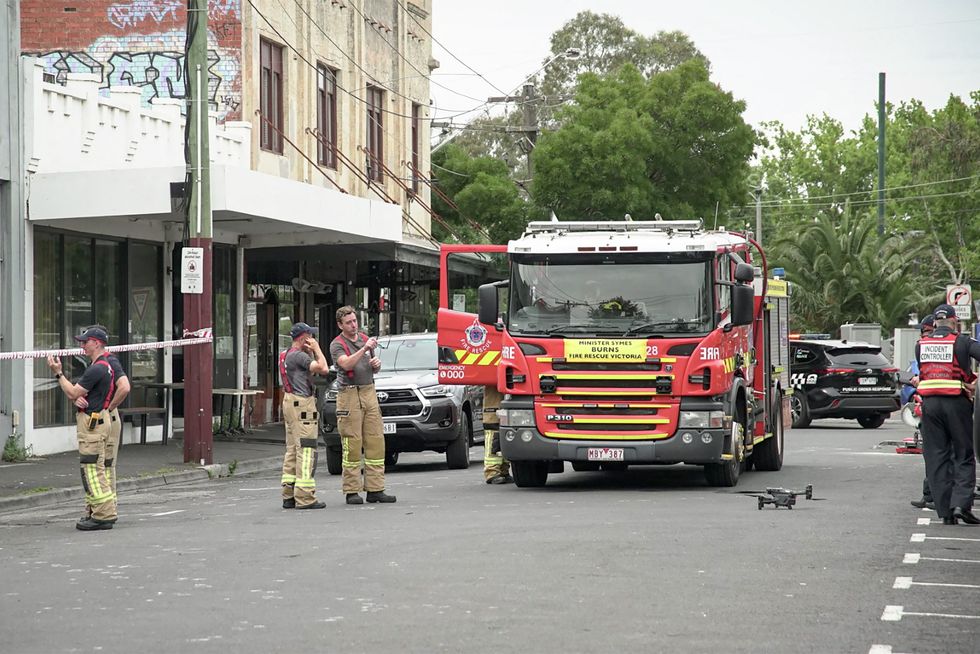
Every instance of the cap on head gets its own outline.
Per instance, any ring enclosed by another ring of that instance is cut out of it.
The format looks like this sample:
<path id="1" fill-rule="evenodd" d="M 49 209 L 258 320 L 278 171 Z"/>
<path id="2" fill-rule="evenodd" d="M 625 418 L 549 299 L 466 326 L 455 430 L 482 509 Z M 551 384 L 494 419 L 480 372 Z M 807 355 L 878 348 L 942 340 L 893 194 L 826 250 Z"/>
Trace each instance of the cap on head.
<path id="1" fill-rule="evenodd" d="M 941 304 L 934 310 L 933 315 L 935 320 L 955 319 L 956 315 L 955 308 L 948 304 Z"/>
<path id="2" fill-rule="evenodd" d="M 293 325 L 290 332 L 292 338 L 295 339 L 307 333 L 315 336 L 318 332 L 318 329 L 303 322 L 298 322 Z"/>
<path id="3" fill-rule="evenodd" d="M 934 323 L 935 319 L 933 315 L 929 314 L 930 315 L 925 316 L 921 322 L 919 327 L 921 332 L 929 331 L 933 329 L 935 325 Z"/>
<path id="4" fill-rule="evenodd" d="M 107 344 L 108 338 L 106 331 L 102 328 L 98 326 L 93 326 L 83 331 L 80 335 L 74 336 L 74 340 L 83 343 L 91 339 L 95 339 L 101 341 L 103 345 Z"/>

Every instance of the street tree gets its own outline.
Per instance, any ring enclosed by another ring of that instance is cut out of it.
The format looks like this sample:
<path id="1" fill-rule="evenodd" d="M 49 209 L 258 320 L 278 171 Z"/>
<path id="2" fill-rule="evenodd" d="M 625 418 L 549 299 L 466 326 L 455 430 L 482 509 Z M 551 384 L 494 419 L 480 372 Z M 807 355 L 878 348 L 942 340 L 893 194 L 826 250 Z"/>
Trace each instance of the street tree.
<path id="1" fill-rule="evenodd" d="M 648 79 L 629 63 L 615 73 L 602 77 L 588 72 L 581 77 L 574 102 L 561 113 L 561 128 L 542 135 L 534 152 L 535 172 L 531 193 L 535 202 L 568 219 L 594 217 L 621 219 L 626 212 L 638 219 L 652 219 L 658 211 L 666 218 L 712 217 L 717 204 L 729 205 L 741 197 L 756 134 L 742 119 L 745 104 L 712 82 L 703 63 L 695 59 Z"/>
<path id="2" fill-rule="evenodd" d="M 928 244 L 912 237 L 894 234 L 878 235 L 876 213 L 868 210 L 853 211 L 848 203 L 840 216 L 821 215 L 794 234 L 785 236 L 775 242 L 770 250 L 770 260 L 785 268 L 789 279 L 793 284 L 793 329 L 833 333 L 844 323 L 855 322 L 879 323 L 886 329 L 906 324 L 909 313 L 940 299 L 921 272 L 918 265 L 927 254 Z"/>

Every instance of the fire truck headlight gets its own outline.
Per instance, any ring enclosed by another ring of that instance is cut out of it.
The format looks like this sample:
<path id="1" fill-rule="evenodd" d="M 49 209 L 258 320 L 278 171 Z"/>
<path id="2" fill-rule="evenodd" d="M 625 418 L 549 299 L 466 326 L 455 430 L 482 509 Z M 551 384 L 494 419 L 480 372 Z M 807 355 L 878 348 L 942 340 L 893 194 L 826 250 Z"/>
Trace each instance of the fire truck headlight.
<path id="1" fill-rule="evenodd" d="M 724 415 L 722 411 L 681 411 L 679 419 L 679 429 L 690 429 L 694 428 L 701 429 L 713 429 L 722 428 L 723 420 Z"/>
<path id="2" fill-rule="evenodd" d="M 522 410 L 510 409 L 508 410 L 498 410 L 498 416 L 502 427 L 522 427 L 535 426 L 534 410 Z"/>
<path id="3" fill-rule="evenodd" d="M 504 439 L 508 442 L 513 442 L 517 433 L 513 430 L 508 429 L 503 431 Z"/>
<path id="4" fill-rule="evenodd" d="M 693 442 L 693 434 L 689 432 L 685 432 L 682 436 L 682 440 L 685 444 L 689 444 Z"/>
<path id="5" fill-rule="evenodd" d="M 520 436 L 522 441 L 528 444 L 532 440 L 534 435 L 533 431 L 528 429 L 520 430 Z"/>
<path id="6" fill-rule="evenodd" d="M 702 433 L 701 435 L 701 439 L 704 444 L 709 444 L 712 442 L 713 438 L 711 433 Z"/>

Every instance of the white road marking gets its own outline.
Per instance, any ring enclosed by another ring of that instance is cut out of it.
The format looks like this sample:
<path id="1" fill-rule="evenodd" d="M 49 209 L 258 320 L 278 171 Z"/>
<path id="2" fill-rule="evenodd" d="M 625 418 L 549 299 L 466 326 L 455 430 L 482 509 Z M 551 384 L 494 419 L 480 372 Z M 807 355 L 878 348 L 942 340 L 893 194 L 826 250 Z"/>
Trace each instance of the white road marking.
<path id="1" fill-rule="evenodd" d="M 881 621 L 900 621 L 904 616 L 927 617 L 937 617 L 955 619 L 967 619 L 980 620 L 980 615 L 973 615 L 951 614 L 927 612 L 913 612 L 905 611 L 903 606 L 897 605 L 887 605 L 884 610 L 881 617 Z"/>
<path id="2" fill-rule="evenodd" d="M 868 654 L 900 654 L 898 653 L 894 653 L 891 645 L 873 644 L 870 649 Z"/>
<path id="3" fill-rule="evenodd" d="M 910 538 L 910 542 L 915 543 L 923 543 L 926 539 L 926 533 L 913 533 Z"/>
<path id="4" fill-rule="evenodd" d="M 150 517 L 159 517 L 176 514 L 182 512 L 186 511 L 184 510 L 172 510 L 172 511 L 150 514 Z"/>
<path id="5" fill-rule="evenodd" d="M 949 537 L 927 536 L 924 534 L 913 534 L 911 542 L 922 542 L 926 540 L 960 541 L 969 542 L 980 542 L 980 538 L 971 538 Z M 916 536 L 921 536 L 921 540 L 915 540 Z"/>
<path id="6" fill-rule="evenodd" d="M 238 488 L 239 492 L 261 492 L 277 490 L 281 490 L 281 486 L 273 486 L 275 487 L 253 488 Z"/>
<path id="7" fill-rule="evenodd" d="M 935 582 L 914 582 L 912 577 L 896 577 L 893 587 L 893 589 L 908 589 L 912 586 L 931 586 L 938 587 L 961 588 L 969 588 L 980 589 L 980 585 L 972 584 L 941 583 Z"/>
<path id="8" fill-rule="evenodd" d="M 917 564 L 921 558 L 921 554 L 917 553 L 905 553 L 903 560 L 903 563 L 908 564 Z"/>
<path id="9" fill-rule="evenodd" d="M 918 518 L 917 521 L 917 525 L 928 525 L 932 522 L 930 518 Z"/>

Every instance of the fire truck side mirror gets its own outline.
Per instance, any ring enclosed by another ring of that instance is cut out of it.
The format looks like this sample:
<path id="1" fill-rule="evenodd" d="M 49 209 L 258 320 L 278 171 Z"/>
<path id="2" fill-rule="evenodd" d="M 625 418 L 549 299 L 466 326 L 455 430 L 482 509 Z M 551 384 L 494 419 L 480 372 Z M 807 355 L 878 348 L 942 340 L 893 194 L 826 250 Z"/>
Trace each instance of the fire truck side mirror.
<path id="1" fill-rule="evenodd" d="M 734 277 L 736 281 L 746 283 L 752 282 L 754 278 L 754 271 L 752 265 L 745 263 L 738 263 L 735 268 Z"/>
<path id="2" fill-rule="evenodd" d="M 754 291 L 751 285 L 736 284 L 732 289 L 731 325 L 736 326 L 747 325 L 752 323 L 754 316 Z"/>
<path id="3" fill-rule="evenodd" d="M 478 292 L 478 318 L 479 322 L 489 325 L 497 325 L 499 316 L 498 305 L 498 289 L 494 283 L 480 285 Z"/>

